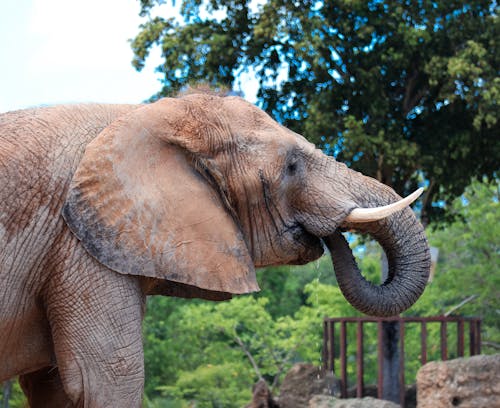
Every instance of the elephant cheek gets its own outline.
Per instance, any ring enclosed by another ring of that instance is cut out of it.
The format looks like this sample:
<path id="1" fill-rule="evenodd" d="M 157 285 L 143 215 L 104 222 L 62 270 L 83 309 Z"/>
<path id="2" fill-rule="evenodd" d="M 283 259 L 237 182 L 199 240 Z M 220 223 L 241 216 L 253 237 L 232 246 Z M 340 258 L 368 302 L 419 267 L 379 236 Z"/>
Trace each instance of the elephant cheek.
<path id="1" fill-rule="evenodd" d="M 280 264 L 301 265 L 306 264 L 317 259 L 323 255 L 324 251 L 323 245 L 319 239 L 307 233 L 303 233 L 298 236 L 296 234 L 290 235 L 282 246 L 285 249 L 281 260 L 271 262 L 274 264 Z"/>

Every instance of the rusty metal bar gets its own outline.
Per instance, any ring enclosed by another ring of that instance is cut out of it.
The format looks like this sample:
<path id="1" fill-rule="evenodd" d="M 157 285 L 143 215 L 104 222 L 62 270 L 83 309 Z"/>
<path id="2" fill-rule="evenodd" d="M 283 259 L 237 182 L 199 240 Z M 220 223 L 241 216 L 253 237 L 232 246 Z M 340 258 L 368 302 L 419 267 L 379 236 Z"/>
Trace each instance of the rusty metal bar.
<path id="1" fill-rule="evenodd" d="M 382 400 L 383 392 L 383 346 L 382 348 L 383 342 L 383 327 L 382 320 L 377 320 L 377 351 L 378 361 L 377 384 L 377 398 Z"/>
<path id="2" fill-rule="evenodd" d="M 470 356 L 471 356 L 475 355 L 476 347 L 476 339 L 475 322 L 471 321 L 469 323 L 469 350 Z"/>
<path id="3" fill-rule="evenodd" d="M 335 335 L 334 328 L 334 322 L 329 322 L 329 333 L 328 331 L 330 341 L 330 345 L 331 371 L 335 373 L 335 342 L 334 333 Z"/>
<path id="4" fill-rule="evenodd" d="M 479 318 L 471 317 L 449 316 L 435 316 L 431 317 L 404 317 L 405 322 L 409 323 L 434 322 L 455 322 L 461 320 L 469 322 L 471 321 L 475 321 Z M 402 318 L 398 317 L 389 317 L 385 318 L 371 317 L 344 317 L 342 318 L 325 318 L 329 321 L 341 322 L 339 321 L 352 322 L 362 321 L 365 322 L 376 323 L 380 321 L 390 322 L 391 321 L 398 321 Z"/>
<path id="5" fill-rule="evenodd" d="M 441 321 L 440 326 L 440 330 L 441 350 L 441 358 L 443 361 L 447 360 L 447 325 L 446 321 Z"/>
<path id="6" fill-rule="evenodd" d="M 427 363 L 427 326 L 425 321 L 422 321 L 421 324 L 421 364 L 423 365 Z"/>
<path id="7" fill-rule="evenodd" d="M 341 397 L 346 399 L 347 395 L 347 340 L 346 325 L 346 321 L 340 321 L 340 355 L 341 387 Z"/>
<path id="8" fill-rule="evenodd" d="M 471 356 L 475 355 L 480 354 L 481 350 L 481 320 L 479 319 L 475 319 L 471 321 L 470 322 L 470 330 L 469 328 L 470 336 L 470 354 Z"/>
<path id="9" fill-rule="evenodd" d="M 479 319 L 476 320 L 477 334 L 477 346 L 476 350 L 478 355 L 481 354 L 481 320 Z"/>
<path id="10" fill-rule="evenodd" d="M 363 398 L 364 380 L 364 365 L 363 342 L 363 322 L 358 320 L 357 325 L 357 361 L 356 365 L 357 373 L 356 390 L 356 394 L 357 398 Z"/>
<path id="11" fill-rule="evenodd" d="M 463 357 L 464 355 L 464 324 L 463 320 L 459 320 L 458 322 L 457 320 L 457 357 Z"/>
<path id="12" fill-rule="evenodd" d="M 327 335 L 324 335 L 323 338 L 322 355 L 322 371 L 329 371 L 330 369 L 330 360 L 329 339 Z M 323 333 L 326 334 L 329 332 L 328 327 L 331 323 L 324 320 L 323 323 Z"/>
<path id="13" fill-rule="evenodd" d="M 405 377 L 404 373 L 405 369 L 404 358 L 404 345 L 405 329 L 405 325 L 404 320 L 399 320 L 399 333 L 400 339 L 399 337 L 400 342 L 399 347 L 400 347 L 399 354 L 399 379 L 400 389 L 399 387 L 400 395 L 400 403 L 401 407 L 405 407 Z"/>

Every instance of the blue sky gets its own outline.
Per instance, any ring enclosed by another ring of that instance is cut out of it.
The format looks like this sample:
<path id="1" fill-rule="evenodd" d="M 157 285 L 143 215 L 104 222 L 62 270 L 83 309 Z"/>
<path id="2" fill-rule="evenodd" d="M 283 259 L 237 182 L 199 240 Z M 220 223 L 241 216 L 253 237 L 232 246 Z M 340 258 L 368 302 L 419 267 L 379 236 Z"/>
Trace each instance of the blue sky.
<path id="1" fill-rule="evenodd" d="M 127 40 L 134 37 L 141 22 L 139 15 L 139 1 L 133 0 L 1 0 L 0 5 L 0 112 L 27 107 L 60 103 L 93 102 L 135 103 L 143 101 L 161 88 L 153 68 L 161 61 L 158 54 L 153 53 L 142 73 L 137 73 L 131 65 L 132 53 Z M 175 12 L 164 6 L 162 14 Z"/>

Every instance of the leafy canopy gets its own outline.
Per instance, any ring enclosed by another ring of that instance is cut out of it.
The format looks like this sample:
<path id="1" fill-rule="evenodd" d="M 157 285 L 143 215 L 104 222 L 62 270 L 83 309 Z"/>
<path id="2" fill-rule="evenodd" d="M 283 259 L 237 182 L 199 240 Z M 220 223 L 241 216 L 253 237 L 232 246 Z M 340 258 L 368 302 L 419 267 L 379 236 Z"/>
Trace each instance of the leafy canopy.
<path id="1" fill-rule="evenodd" d="M 499 127 L 500 107 L 500 27 L 497 3 L 489 0 L 455 1 L 362 0 L 307 1 L 185 0 L 180 3 L 181 21 L 154 14 L 161 3 L 172 3 L 164 0 L 141 0 L 141 15 L 147 19 L 131 43 L 134 53 L 133 66 L 142 69 L 152 47 L 158 45 L 164 59 L 157 69 L 162 75 L 163 87 L 155 97 L 174 94 L 188 84 L 202 82 L 232 88 L 241 72 L 253 74 L 259 80 L 258 103 L 279 121 L 304 135 L 326 151 L 360 171 L 394 187 L 401 194 L 406 194 L 418 184 L 426 184 L 428 188 L 422 202 L 423 221 L 444 220 L 444 204 L 461 194 L 474 176 L 495 176 L 500 160 Z"/>
<path id="2" fill-rule="evenodd" d="M 484 348 L 493 343 L 500 348 L 500 217 L 500 182 L 496 180 L 484 180 L 483 183 L 475 182 L 465 190 L 463 197 L 455 199 L 451 211 L 458 215 L 457 219 L 445 229 L 433 231 L 429 236 L 430 244 L 439 248 L 439 256 L 435 279 L 431 282 L 421 298 L 411 310 L 416 314 L 438 315 L 450 312 L 460 315 L 480 316 L 483 320 L 482 331 Z M 466 303 L 458 309 L 453 309 L 467 299 Z"/>

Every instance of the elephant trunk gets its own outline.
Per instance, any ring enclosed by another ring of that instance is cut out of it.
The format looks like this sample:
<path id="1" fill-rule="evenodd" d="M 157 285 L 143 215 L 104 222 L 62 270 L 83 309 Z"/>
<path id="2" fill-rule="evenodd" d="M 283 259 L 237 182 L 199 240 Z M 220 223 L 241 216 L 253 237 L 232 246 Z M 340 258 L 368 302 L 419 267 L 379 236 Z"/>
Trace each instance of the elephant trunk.
<path id="1" fill-rule="evenodd" d="M 347 218 L 341 226 L 348 229 L 355 229 L 361 232 L 370 234 L 383 248 L 387 256 L 389 269 L 387 279 L 380 285 L 373 284 L 365 279 L 361 273 L 346 241 L 338 229 L 332 234 L 323 239 L 331 253 L 334 269 L 340 289 L 348 301 L 357 309 L 366 314 L 383 317 L 397 315 L 411 306 L 423 292 L 427 283 L 430 267 L 430 253 L 423 227 L 417 219 L 410 207 L 406 208 L 378 221 L 353 223 Z M 380 183 L 370 178 L 371 192 L 359 193 L 357 199 L 365 205 L 368 201 L 371 206 L 378 201 L 377 205 L 383 205 L 399 199 L 396 194 L 385 186 L 380 193 Z"/>

